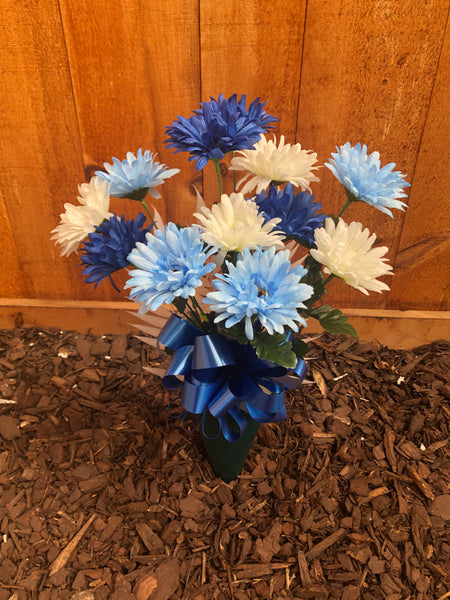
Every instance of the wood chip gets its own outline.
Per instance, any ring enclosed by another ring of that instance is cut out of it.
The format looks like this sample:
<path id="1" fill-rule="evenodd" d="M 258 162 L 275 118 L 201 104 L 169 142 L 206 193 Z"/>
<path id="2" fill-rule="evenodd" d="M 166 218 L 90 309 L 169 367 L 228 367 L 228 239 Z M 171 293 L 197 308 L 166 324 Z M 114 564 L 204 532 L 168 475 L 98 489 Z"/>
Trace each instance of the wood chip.
<path id="1" fill-rule="evenodd" d="M 430 500 L 433 501 L 435 498 L 434 494 L 430 486 L 419 474 L 411 465 L 407 465 L 407 470 L 409 474 L 415 483 L 418 488 L 423 494 L 426 497 Z"/>
<path id="2" fill-rule="evenodd" d="M 312 369 L 312 376 L 322 395 L 322 396 L 326 398 L 328 392 L 326 383 L 320 371 L 316 369 Z"/>
<path id="3" fill-rule="evenodd" d="M 300 578 L 304 587 L 307 587 L 311 585 L 311 579 L 305 554 L 302 550 L 298 550 L 297 556 Z"/>
<path id="4" fill-rule="evenodd" d="M 136 525 L 136 529 L 140 537 L 144 543 L 147 549 L 150 553 L 159 554 L 164 553 L 164 544 L 160 537 L 155 533 L 152 530 L 147 524 L 139 521 Z"/>
<path id="5" fill-rule="evenodd" d="M 65 566 L 71 555 L 92 523 L 96 517 L 95 513 L 90 516 L 86 522 L 81 528 L 74 536 L 71 540 L 54 561 L 51 566 L 49 571 L 50 577 L 56 573 Z"/>
<path id="6" fill-rule="evenodd" d="M 387 459 L 394 473 L 398 472 L 397 471 L 397 460 L 395 454 L 394 448 L 395 434 L 390 428 L 386 426 L 385 428 L 384 441 L 384 445 Z"/>
<path id="7" fill-rule="evenodd" d="M 6 440 L 11 440 L 20 437 L 19 421 L 18 419 L 10 416 L 4 415 L 0 415 L 0 436 Z"/>
<path id="8" fill-rule="evenodd" d="M 314 546 L 306 554 L 306 559 L 308 562 L 319 556 L 326 550 L 342 539 L 346 533 L 344 529 L 339 529 L 330 535 Z"/>

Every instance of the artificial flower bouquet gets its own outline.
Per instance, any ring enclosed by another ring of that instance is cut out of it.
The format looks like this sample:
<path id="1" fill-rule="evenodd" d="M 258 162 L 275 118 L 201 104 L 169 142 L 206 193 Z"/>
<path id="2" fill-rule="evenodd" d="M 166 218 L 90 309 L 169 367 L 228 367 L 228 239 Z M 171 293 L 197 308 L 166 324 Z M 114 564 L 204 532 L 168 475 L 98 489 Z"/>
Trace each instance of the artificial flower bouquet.
<path id="1" fill-rule="evenodd" d="M 325 165 L 345 188 L 343 207 L 336 217 L 323 213 L 321 203 L 312 195 L 311 184 L 318 182 L 317 155 L 294 144 L 266 136 L 277 119 L 266 112 L 258 97 L 247 108 L 245 96 L 220 97 L 204 103 L 188 118 L 180 116 L 168 127 L 166 145 L 177 152 L 186 151 L 199 172 L 212 162 L 218 177 L 218 194 L 209 208 L 200 196 L 194 224 L 186 227 L 166 222 L 146 204 L 147 197 L 160 198 L 157 188 L 180 171 L 157 162 L 151 151 L 128 153 L 125 161 L 115 159 L 87 183 L 79 185 L 79 205 L 67 204 L 53 236 L 65 257 L 81 247 L 81 265 L 87 283 L 100 284 L 122 268 L 131 269 L 125 286 L 131 299 L 140 304 L 138 313 L 144 319 L 164 305 L 173 313 L 157 336 L 159 344 L 173 356 L 162 382 L 169 388 L 180 388 L 182 411 L 196 415 L 204 432 L 206 419 L 214 418 L 217 433 L 233 444 L 243 437 L 250 419 L 256 423 L 280 421 L 285 417 L 284 390 L 299 386 L 306 371 L 303 358 L 308 348 L 298 333 L 311 317 L 318 320 L 326 331 L 357 335 L 343 314 L 322 301 L 331 278 L 338 278 L 365 294 L 390 289 L 379 277 L 393 274 L 385 256 L 387 247 L 374 247 L 376 236 L 356 222 L 346 223 L 341 216 L 353 202 L 362 202 L 393 217 L 390 209 L 404 209 L 404 175 L 394 169 L 394 163 L 381 167 L 378 151 L 368 155 L 366 146 L 343 144 Z M 130 221 L 110 212 L 110 195 L 140 202 L 144 211 Z M 235 192 L 223 195 L 219 161 L 230 153 Z M 143 331 L 156 332 L 155 328 L 143 327 Z M 236 182 L 238 172 L 244 172 L 243 178 Z"/>

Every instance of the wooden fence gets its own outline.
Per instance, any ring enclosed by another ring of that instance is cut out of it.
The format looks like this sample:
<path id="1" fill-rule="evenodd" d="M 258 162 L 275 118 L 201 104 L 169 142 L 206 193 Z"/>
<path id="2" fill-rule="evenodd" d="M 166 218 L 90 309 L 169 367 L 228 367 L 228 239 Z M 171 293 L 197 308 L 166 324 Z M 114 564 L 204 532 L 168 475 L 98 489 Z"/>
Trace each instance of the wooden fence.
<path id="1" fill-rule="evenodd" d="M 361 204 L 348 210 L 349 219 L 360 220 L 377 234 L 379 243 L 390 247 L 389 260 L 396 267 L 389 294 L 365 296 L 336 280 L 330 302 L 379 320 L 398 311 L 419 311 L 418 328 L 425 319 L 437 325 L 430 337 L 448 337 L 450 232 L 449 213 L 450 140 L 448 129 L 450 101 L 450 59 L 449 0 L 245 0 L 1 0 L 0 73 L 0 297 L 0 325 L 9 327 L 20 311 L 25 323 L 54 324 L 50 312 L 79 300 L 101 311 L 102 303 L 127 301 L 104 282 L 96 289 L 84 283 L 76 255 L 64 260 L 49 238 L 65 202 L 76 202 L 77 186 L 114 155 L 121 158 L 140 147 L 158 152 L 161 161 L 182 171 L 161 188 L 163 199 L 154 203 L 165 218 L 190 223 L 195 205 L 194 183 L 210 204 L 217 194 L 212 167 L 199 174 L 183 153 L 175 155 L 164 147 L 165 127 L 178 115 L 188 115 L 212 95 L 238 93 L 267 100 L 267 110 L 280 118 L 276 133 L 317 152 L 322 165 L 337 145 L 358 141 L 381 153 L 382 163 L 394 162 L 411 183 L 407 213 L 396 212 L 394 220 Z M 328 169 L 322 169 L 314 191 L 327 211 L 335 211 L 343 202 L 342 192 Z M 136 202 L 112 200 L 117 213 L 136 214 Z M 55 322 L 63 328 L 68 321 L 62 317 Z M 112 317 L 110 331 L 117 329 Z"/>

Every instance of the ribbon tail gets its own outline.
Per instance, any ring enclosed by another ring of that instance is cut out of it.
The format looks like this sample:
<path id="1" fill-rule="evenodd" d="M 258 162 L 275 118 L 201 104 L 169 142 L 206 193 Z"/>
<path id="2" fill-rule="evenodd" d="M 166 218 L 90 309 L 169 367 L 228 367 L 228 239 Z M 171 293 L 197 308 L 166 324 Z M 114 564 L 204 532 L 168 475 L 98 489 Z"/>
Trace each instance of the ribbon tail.
<path id="1" fill-rule="evenodd" d="M 259 423 L 280 422 L 284 420 L 287 415 L 285 405 L 283 404 L 276 413 L 267 413 L 260 410 L 249 404 L 247 404 L 247 408 L 250 415 L 255 421 Z"/>
<path id="2" fill-rule="evenodd" d="M 296 367 L 287 371 L 285 375 L 278 377 L 273 377 L 272 379 L 283 386 L 288 389 L 294 389 L 298 388 L 302 384 L 303 380 L 306 375 L 308 369 L 306 363 L 303 359 L 298 359 Z"/>

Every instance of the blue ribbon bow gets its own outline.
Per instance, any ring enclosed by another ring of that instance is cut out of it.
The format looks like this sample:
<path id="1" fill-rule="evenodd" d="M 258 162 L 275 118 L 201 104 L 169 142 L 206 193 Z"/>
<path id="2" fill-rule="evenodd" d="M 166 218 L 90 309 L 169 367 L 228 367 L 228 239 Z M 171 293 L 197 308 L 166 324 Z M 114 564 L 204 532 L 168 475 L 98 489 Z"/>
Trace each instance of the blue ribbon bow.
<path id="1" fill-rule="evenodd" d="M 284 403 L 284 393 L 286 389 L 293 389 L 300 386 L 307 371 L 306 363 L 300 358 L 294 369 L 288 369 L 258 358 L 253 347 L 249 345 L 243 346 L 236 341 L 220 335 L 209 335 L 177 315 L 172 315 L 157 337 L 159 343 L 174 351 L 171 361 L 162 380 L 165 387 L 169 389 L 182 389 L 181 404 L 186 411 L 198 415 L 203 415 L 203 423 L 207 412 L 218 419 L 219 430 L 229 442 L 235 442 L 241 437 L 247 426 L 246 412 L 256 421 L 261 423 L 282 421 L 287 415 Z"/>

